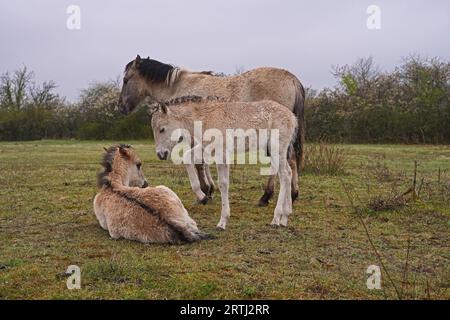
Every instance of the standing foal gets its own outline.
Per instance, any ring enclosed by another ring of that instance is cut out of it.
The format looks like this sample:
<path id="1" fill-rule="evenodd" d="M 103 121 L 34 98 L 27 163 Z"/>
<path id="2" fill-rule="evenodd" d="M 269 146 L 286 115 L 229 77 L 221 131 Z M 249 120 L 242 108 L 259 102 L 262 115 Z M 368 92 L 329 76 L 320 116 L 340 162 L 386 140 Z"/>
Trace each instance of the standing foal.
<path id="1" fill-rule="evenodd" d="M 293 113 L 276 102 L 272 101 L 246 102 L 226 102 L 215 97 L 204 98 L 196 96 L 188 96 L 175 99 L 165 103 L 155 103 L 149 108 L 152 115 L 151 123 L 155 140 L 157 154 L 160 159 L 165 160 L 176 153 L 174 147 L 183 142 L 189 144 L 190 150 L 184 153 L 183 161 L 186 166 L 192 184 L 192 188 L 200 202 L 207 196 L 202 190 L 194 167 L 196 161 L 204 161 L 202 152 L 200 152 L 200 159 L 196 158 L 199 150 L 203 151 L 209 147 L 202 137 L 212 131 L 220 133 L 222 140 L 219 139 L 219 146 L 214 147 L 215 159 L 217 167 L 219 188 L 221 193 L 222 205 L 221 219 L 217 226 L 220 229 L 224 230 L 230 215 L 228 194 L 229 184 L 229 161 L 236 152 L 254 150 L 250 140 L 246 141 L 244 150 L 237 150 L 234 140 L 240 137 L 234 136 L 230 139 L 224 139 L 232 129 L 233 133 L 241 132 L 258 131 L 258 147 L 270 155 L 272 174 L 278 173 L 280 184 L 280 190 L 272 222 L 273 226 L 287 226 L 288 218 L 292 211 L 291 185 L 292 173 L 288 163 L 288 152 L 296 133 L 297 125 L 297 120 Z M 275 141 L 261 135 L 264 130 L 270 134 L 273 130 L 277 131 L 279 139 Z M 195 136 L 194 123 L 201 123 L 202 135 L 200 142 Z M 218 141 L 216 136 L 214 142 Z"/>

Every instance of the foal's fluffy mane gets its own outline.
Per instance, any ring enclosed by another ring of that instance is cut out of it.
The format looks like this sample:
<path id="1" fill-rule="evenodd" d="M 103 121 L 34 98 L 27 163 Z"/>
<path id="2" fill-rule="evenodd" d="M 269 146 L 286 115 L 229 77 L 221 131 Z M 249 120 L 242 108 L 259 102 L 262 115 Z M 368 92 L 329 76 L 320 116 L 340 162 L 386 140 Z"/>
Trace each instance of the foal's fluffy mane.
<path id="1" fill-rule="evenodd" d="M 159 109 L 157 108 L 172 106 L 181 104 L 186 103 L 192 103 L 213 102 L 225 102 L 230 100 L 228 99 L 217 96 L 208 96 L 204 97 L 195 95 L 188 95 L 190 96 L 185 96 L 174 98 L 170 100 L 162 102 L 157 102 L 150 105 L 150 109 Z"/>
<path id="2" fill-rule="evenodd" d="M 118 144 L 116 145 L 111 146 L 107 149 L 105 149 L 106 153 L 103 156 L 101 164 L 103 168 L 103 170 L 98 173 L 97 178 L 97 183 L 99 187 L 105 186 L 109 186 L 111 181 L 107 178 L 112 171 L 112 166 L 115 155 L 117 150 L 121 148 L 132 148 L 131 145 L 127 144 Z"/>
<path id="3" fill-rule="evenodd" d="M 179 67 L 176 67 L 170 64 L 166 64 L 159 61 L 148 58 L 144 58 L 146 59 L 141 59 L 139 64 L 137 68 L 139 73 L 147 79 L 154 82 L 159 83 L 163 83 L 165 82 L 167 86 L 171 86 L 175 83 L 182 72 L 187 71 Z M 195 73 L 207 75 L 214 75 L 213 71 L 203 71 L 199 72 L 195 72 Z M 127 64 L 125 68 L 125 72 L 129 70 L 133 64 L 134 59 Z"/>

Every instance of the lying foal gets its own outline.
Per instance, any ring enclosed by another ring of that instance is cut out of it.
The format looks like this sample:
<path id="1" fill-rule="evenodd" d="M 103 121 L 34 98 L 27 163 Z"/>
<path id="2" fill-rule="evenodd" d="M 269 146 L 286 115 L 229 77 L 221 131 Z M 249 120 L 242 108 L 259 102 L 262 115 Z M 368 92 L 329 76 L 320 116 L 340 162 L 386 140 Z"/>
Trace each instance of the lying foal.
<path id="1" fill-rule="evenodd" d="M 142 171 L 141 162 L 130 145 L 116 145 L 107 149 L 102 161 L 103 170 L 98 177 L 98 183 L 101 189 L 94 199 L 94 212 L 102 228 L 109 231 L 110 236 L 114 239 L 122 238 L 147 243 L 172 243 L 191 242 L 207 238 L 198 228 L 195 221 L 191 218 L 178 197 L 172 190 L 164 186 L 149 187 Z"/>

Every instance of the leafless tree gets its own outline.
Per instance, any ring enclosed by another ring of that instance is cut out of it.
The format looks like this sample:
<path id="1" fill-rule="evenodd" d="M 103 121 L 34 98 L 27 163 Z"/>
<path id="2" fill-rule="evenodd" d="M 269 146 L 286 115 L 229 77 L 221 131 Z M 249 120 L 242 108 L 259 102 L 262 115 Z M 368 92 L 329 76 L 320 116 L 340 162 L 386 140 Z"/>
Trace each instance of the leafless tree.
<path id="1" fill-rule="evenodd" d="M 31 102 L 36 105 L 40 106 L 53 107 L 58 100 L 58 95 L 54 93 L 54 90 L 57 86 L 53 81 L 43 82 L 42 86 L 36 85 L 33 84 L 30 88 L 30 92 Z"/>
<path id="2" fill-rule="evenodd" d="M 27 101 L 27 88 L 32 84 L 33 76 L 34 76 L 33 72 L 29 72 L 25 66 L 24 67 L 15 71 L 12 76 L 9 72 L 2 75 L 0 81 L 0 101 L 2 107 L 12 108 L 16 110 L 20 110 L 24 106 Z"/>

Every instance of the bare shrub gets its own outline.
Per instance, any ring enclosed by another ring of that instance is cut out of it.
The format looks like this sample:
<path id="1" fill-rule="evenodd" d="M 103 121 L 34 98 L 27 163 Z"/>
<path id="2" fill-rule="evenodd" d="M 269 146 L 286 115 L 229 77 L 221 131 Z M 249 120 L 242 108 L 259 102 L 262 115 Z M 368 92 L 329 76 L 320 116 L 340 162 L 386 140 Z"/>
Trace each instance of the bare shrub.
<path id="1" fill-rule="evenodd" d="M 386 164 L 379 161 L 377 161 L 377 162 L 369 164 L 366 167 L 369 173 L 379 182 L 389 182 L 394 180 L 394 176 L 390 169 Z"/>
<path id="2" fill-rule="evenodd" d="M 345 170 L 346 154 L 343 148 L 337 145 L 328 144 L 321 142 L 322 143 L 306 145 L 305 150 L 305 163 L 304 172 L 309 172 L 320 175 L 338 175 L 345 174 Z"/>
<path id="3" fill-rule="evenodd" d="M 427 181 L 424 180 L 420 186 L 420 199 L 424 201 L 442 201 L 445 203 L 450 203 L 450 181 L 443 182 Z"/>
<path id="4" fill-rule="evenodd" d="M 374 211 L 388 211 L 400 209 L 406 206 L 407 204 L 407 200 L 405 197 L 401 196 L 391 196 L 387 197 L 377 196 L 372 198 L 371 198 L 368 204 L 368 208 L 369 208 Z"/>

